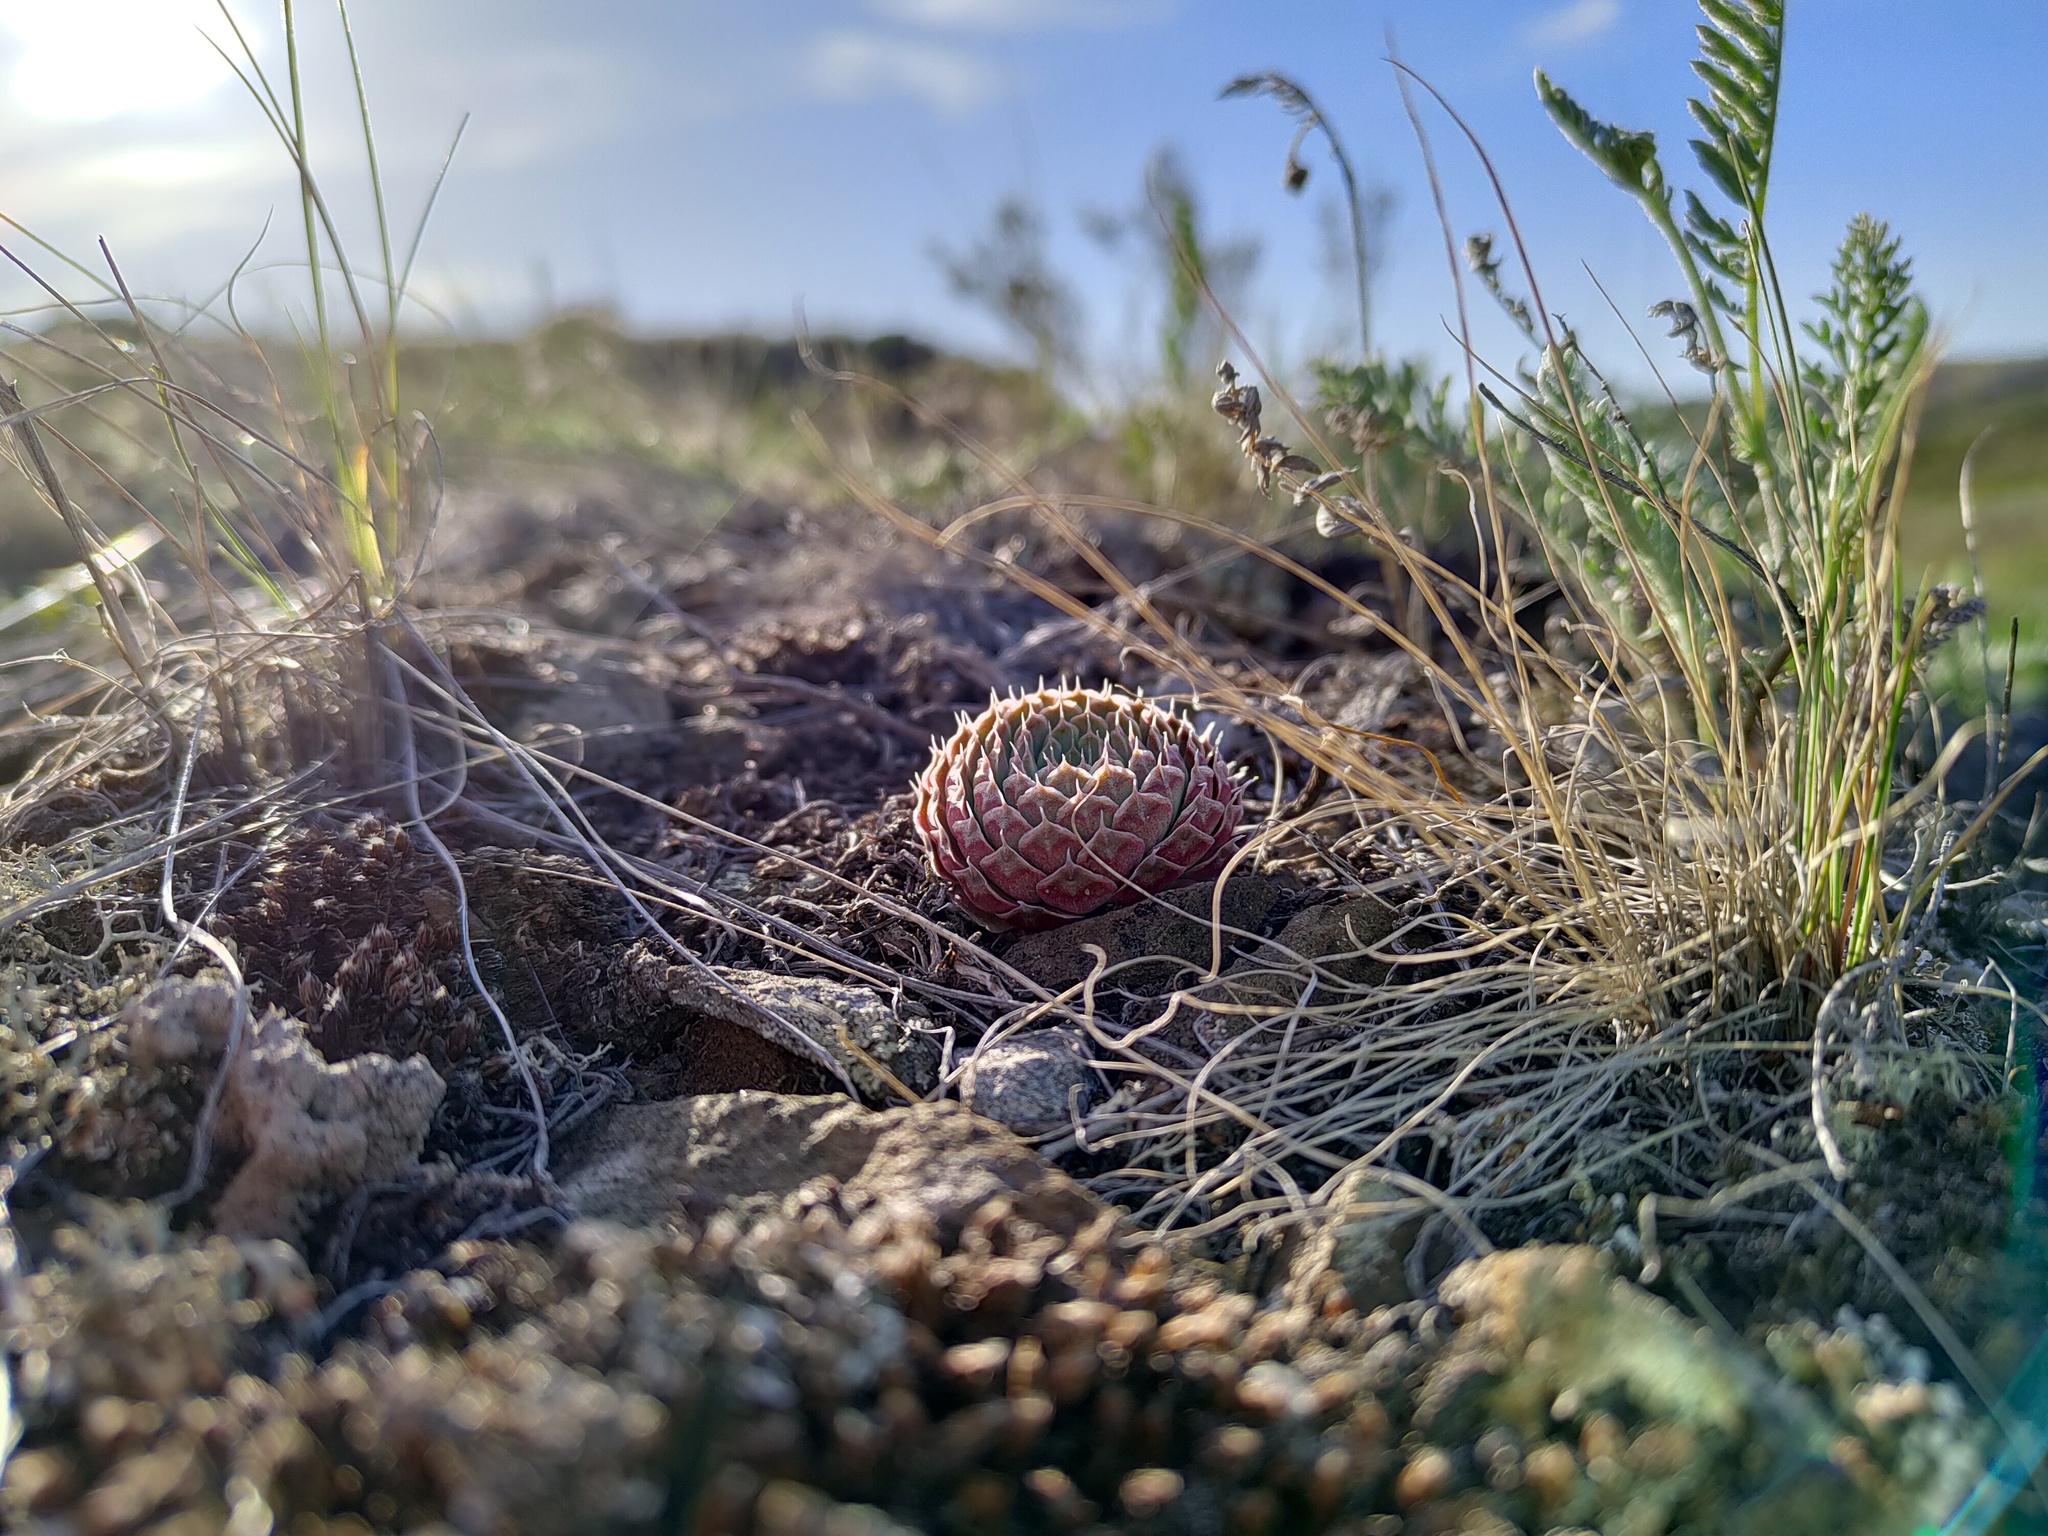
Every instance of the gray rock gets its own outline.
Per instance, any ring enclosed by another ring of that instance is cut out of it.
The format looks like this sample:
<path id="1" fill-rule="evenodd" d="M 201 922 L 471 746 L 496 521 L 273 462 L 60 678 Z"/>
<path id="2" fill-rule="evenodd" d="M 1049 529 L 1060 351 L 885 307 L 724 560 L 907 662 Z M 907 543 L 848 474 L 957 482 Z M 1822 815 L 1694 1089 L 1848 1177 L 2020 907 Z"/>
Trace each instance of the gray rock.
<path id="1" fill-rule="evenodd" d="M 867 988 L 823 978 L 789 976 L 735 967 L 682 965 L 650 946 L 633 956 L 637 983 L 660 990 L 678 1007 L 749 1029 L 798 1057 L 823 1065 L 862 1098 L 880 1102 L 900 1097 L 896 1084 L 920 1096 L 937 1083 L 940 1053 L 935 1037 L 900 1016 L 880 994 Z"/>
<path id="2" fill-rule="evenodd" d="M 1376 986 L 1385 980 L 1389 964 L 1366 953 L 1383 945 L 1404 921 L 1396 908 L 1368 893 L 1355 893 L 1295 914 L 1257 954 L 1240 959 L 1220 978 L 1196 996 L 1230 1005 L 1227 1010 L 1203 1012 L 1193 1026 L 1194 1036 L 1212 1053 L 1227 1041 L 1262 1025 L 1272 1010 L 1293 1008 L 1315 980 L 1314 997 L 1328 1003 L 1346 988 Z"/>
<path id="3" fill-rule="evenodd" d="M 1409 1299 L 1405 1260 L 1429 1211 L 1425 1203 L 1367 1168 L 1347 1174 L 1334 1190 L 1325 1208 L 1297 1241 L 1285 1288 L 1290 1304 L 1318 1306 L 1339 1286 L 1358 1309 L 1367 1310 Z"/>
<path id="4" fill-rule="evenodd" d="M 1293 916 L 1273 940 L 1274 947 L 1313 962 L 1324 975 L 1358 986 L 1377 986 L 1385 980 L 1389 965 L 1364 953 L 1383 945 L 1402 925 L 1401 913 L 1380 898 L 1361 892 L 1310 908 Z"/>
<path id="5" fill-rule="evenodd" d="M 1367 951 L 1379 948 L 1401 928 L 1401 913 L 1374 895 L 1362 891 L 1293 914 L 1270 943 L 1260 945 L 1260 954 L 1232 966 L 1229 975 L 1243 979 L 1257 975 L 1273 975 L 1289 981 L 1285 991 L 1292 1002 L 1307 979 L 1300 963 L 1311 960 L 1328 989 L 1332 980 L 1357 987 L 1375 987 L 1386 980 L 1386 961 L 1377 961 Z"/>
<path id="6" fill-rule="evenodd" d="M 743 1091 L 613 1107 L 558 1154 L 556 1168 L 565 1197 L 581 1216 L 645 1227 L 677 1211 L 699 1218 L 719 1208 L 792 1209 L 804 1199 L 831 1195 L 852 1211 L 875 1207 L 928 1217 L 940 1230 L 955 1231 L 967 1215 L 996 1195 L 1009 1195 L 1028 1219 L 1070 1235 L 1103 1215 L 1100 1204 L 1011 1133 L 951 1102 L 925 1102 L 877 1112 L 839 1096 L 802 1096 Z"/>
<path id="7" fill-rule="evenodd" d="M 1049 989 L 1062 990 L 1084 980 L 1095 962 L 1083 946 L 1101 946 L 1115 971 L 1104 984 L 1134 993 L 1159 993 L 1171 987 L 1192 967 L 1206 970 L 1212 955 L 1211 911 L 1216 882 L 1211 881 L 1162 894 L 1159 898 L 1020 938 L 1003 955 L 1006 962 Z M 1252 872 L 1234 874 L 1224 888 L 1221 916 L 1225 928 L 1258 935 L 1284 889 L 1275 880 Z M 1223 936 L 1226 963 L 1236 937 L 1227 931 Z"/>
<path id="8" fill-rule="evenodd" d="M 1039 1137 L 1067 1130 L 1076 1115 L 1085 1114 L 1099 1094 L 1099 1079 L 1088 1063 L 1088 1044 L 1068 1030 L 1044 1029 L 1027 1031 L 975 1052 L 960 1077 L 961 1100 L 975 1112 L 1025 1137 Z"/>

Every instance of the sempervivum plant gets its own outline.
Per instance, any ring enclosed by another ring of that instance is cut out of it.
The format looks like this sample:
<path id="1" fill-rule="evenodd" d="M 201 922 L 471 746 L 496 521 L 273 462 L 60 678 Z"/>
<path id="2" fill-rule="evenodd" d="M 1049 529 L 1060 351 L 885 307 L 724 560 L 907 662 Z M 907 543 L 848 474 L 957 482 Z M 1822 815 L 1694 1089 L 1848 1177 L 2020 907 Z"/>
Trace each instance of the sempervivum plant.
<path id="1" fill-rule="evenodd" d="M 1132 694 L 1063 686 L 996 700 L 939 746 L 917 785 L 915 823 L 933 868 L 970 912 L 999 928 L 1044 929 L 1217 873 L 1231 853 L 1241 816 L 1241 787 L 1220 759 L 1207 733 L 1197 733 L 1185 719 Z"/>

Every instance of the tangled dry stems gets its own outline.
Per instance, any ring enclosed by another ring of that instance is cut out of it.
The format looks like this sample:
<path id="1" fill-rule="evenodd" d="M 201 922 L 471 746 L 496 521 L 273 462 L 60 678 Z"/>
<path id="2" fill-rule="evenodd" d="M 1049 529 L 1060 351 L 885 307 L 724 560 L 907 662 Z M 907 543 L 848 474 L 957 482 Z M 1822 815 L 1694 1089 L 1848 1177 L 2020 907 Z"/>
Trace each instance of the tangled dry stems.
<path id="1" fill-rule="evenodd" d="M 1420 760 L 1355 740 L 1273 678 L 1233 676 L 1159 620 L 1154 598 L 1093 557 L 1119 595 L 1106 612 L 1047 591 L 1081 626 L 1197 683 L 1199 701 L 1248 721 L 1339 783 L 1338 797 L 1291 823 L 1270 823 L 1246 860 L 1285 852 L 1422 913 L 1377 952 L 1394 976 L 1370 992 L 1328 977 L 1299 955 L 1297 1006 L 1265 1009 L 1219 1060 L 1173 1064 L 1097 1016 L 1092 993 L 1053 998 L 927 913 L 881 903 L 892 915 L 965 952 L 1011 991 L 979 999 L 932 988 L 936 1007 L 977 1011 L 987 1041 L 1026 1023 L 1060 1019 L 1088 1031 L 1121 1092 L 1072 1131 L 1071 1146 L 1117 1159 L 1101 1186 L 1162 1229 L 1213 1229 L 1301 1213 L 1357 1163 L 1387 1163 L 1411 1139 L 1430 1141 L 1430 1182 L 1480 1226 L 1593 1179 L 1702 1199 L 1723 1179 L 1732 1146 L 1702 1110 L 1702 1070 L 1809 1047 L 1758 982 L 1775 960 L 1743 860 L 1701 860 L 1672 847 L 1671 826 L 1701 815 L 1666 761 L 1605 710 L 1604 689 L 1520 636 L 1494 598 L 1407 550 L 1415 574 L 1468 664 L 1459 675 L 1399 636 L 1472 730 L 1475 713 L 1512 760 L 1541 766 L 1539 784 L 1464 800 Z M 392 677 L 373 695 L 346 680 L 346 659 L 384 631 L 331 624 L 203 633 L 165 648 L 166 719 L 186 722 L 193 753 L 214 696 L 237 698 L 242 740 L 281 693 L 325 672 L 332 695 L 322 710 L 284 704 L 287 718 L 383 717 L 394 740 L 435 739 L 441 766 L 414 765 L 367 794 L 397 792 L 420 828 L 461 800 L 581 854 L 659 932 L 654 911 L 673 908 L 780 945 L 794 962 L 911 988 L 720 891 L 605 846 L 568 789 L 595 776 L 503 734 L 452 682 L 384 647 Z M 115 755 L 147 765 L 175 739 L 131 710 L 83 735 L 10 798 L 20 814 Z M 1859 1071 L 1904 1079 L 1923 1067 L 1926 1046 L 1893 1022 L 1861 1033 Z M 51 889 L 7 913 L 14 923 L 165 856 L 157 843 Z M 175 838 L 187 859 L 247 828 L 257 804 L 190 815 Z M 998 508 L 1031 508 L 1090 560 L 1075 510 L 1019 489 Z M 1766 1118 L 1795 1111 L 1811 1090 L 1786 1070 L 1753 1093 Z M 1573 689 L 1571 756 L 1559 763 L 1559 705 L 1530 687 Z M 1993 1054 L 1963 1049 L 1957 1071 L 1991 1093 Z M 745 846 L 728 828 L 640 799 L 701 835 Z M 1198 1011 L 1209 977 L 1193 977 L 1171 1005 Z M 1485 664 L 1481 645 L 1506 640 L 1516 672 Z M 988 507 L 937 537 L 957 552 Z M 1253 449 L 1283 473 L 1306 474 L 1253 435 Z M 499 771 L 489 792 L 470 781 L 485 763 Z M 433 655 L 424 631 L 412 628 L 413 655 Z M 1459 641 L 1470 613 L 1483 642 Z M 287 781 L 261 801 L 296 797 Z M 1756 836 L 1732 816 L 1728 836 Z"/>
<path id="2" fill-rule="evenodd" d="M 9 796 L 15 821 L 112 761 L 145 780 L 176 744 L 185 765 L 245 743 L 298 770 L 235 804 L 172 797 L 132 823 L 183 824 L 11 906 L 10 925 L 177 856 L 200 866 L 278 803 L 305 810 L 397 796 L 407 823 L 426 832 L 455 806 L 577 855 L 657 935 L 668 912 L 768 941 L 794 964 L 924 996 L 963 1025 L 947 1081 L 974 1052 L 1028 1024 L 1061 1022 L 1086 1032 L 1117 1091 L 1052 1146 L 1109 1161 L 1093 1182 L 1155 1230 L 1203 1236 L 1300 1219 L 1354 1169 L 1375 1166 L 1430 1190 L 1416 1197 L 1468 1248 L 1484 1230 L 1504 1238 L 1579 1187 L 1702 1202 L 1776 1151 L 1758 1139 L 1817 1103 L 1829 1064 L 1852 1055 L 1858 1077 L 1905 1085 L 1945 1074 L 1961 1098 L 1996 1093 L 2000 1051 L 1971 1032 L 1908 945 L 1891 957 L 1890 990 L 1812 1075 L 1811 1000 L 1779 986 L 1766 827 L 1714 811 L 1602 678 L 1578 672 L 1519 630 L 1512 598 L 1461 580 L 1398 540 L 1368 505 L 1260 432 L 1253 417 L 1247 448 L 1308 502 L 1360 522 L 1404 564 L 1442 628 L 1451 659 L 1389 631 L 1441 695 L 1452 732 L 1495 743 L 1515 779 L 1463 763 L 1464 794 L 1428 754 L 1356 737 L 1275 677 L 1191 643 L 1156 607 L 1161 590 L 1128 583 L 1086 539 L 1085 516 L 1117 504 L 1048 501 L 1026 485 L 940 531 L 867 497 L 900 531 L 969 553 L 976 523 L 1025 510 L 1112 584 L 1113 602 L 1089 606 L 1013 565 L 1007 572 L 1101 639 L 1193 684 L 1195 702 L 1245 721 L 1338 787 L 1312 810 L 1268 823 L 1241 862 L 1278 857 L 1400 904 L 1407 924 L 1374 952 L 1392 968 L 1386 984 L 1362 989 L 1299 955 L 1265 957 L 1295 972 L 1293 1005 L 1221 1005 L 1207 992 L 1235 935 L 1218 931 L 1210 974 L 1190 977 L 1165 1008 L 1244 1014 L 1232 1043 L 1208 1061 L 1176 1057 L 1153 1037 L 1107 1021 L 1095 1004 L 1116 976 L 1052 997 L 952 926 L 881 896 L 866 899 L 970 960 L 993 984 L 985 995 L 888 972 L 714 886 L 611 846 L 583 811 L 575 786 L 607 791 L 748 855 L 766 847 L 502 732 L 438 661 L 432 615 L 340 622 L 331 606 L 307 622 L 196 631 L 161 647 L 162 715 L 118 701 Z M 398 748 L 383 780 L 307 794 L 315 768 L 335 761 L 347 721 L 373 719 Z M 1221 531 L 1239 553 L 1276 561 L 1371 624 L 1382 618 L 1270 545 Z M 531 1084 L 535 1172 L 546 1169 L 545 1116 Z M 299 741 L 264 741 L 264 716 L 299 722 Z M 232 729 L 206 725 L 214 699 L 233 700 Z M 236 877 L 221 863 L 199 911 Z M 1898 1004 L 1909 981 L 1920 1001 L 1911 1025 Z M 805 863 L 807 873 L 851 889 L 833 870 Z M 1946 1052 L 1929 1050 L 1937 1024 L 1950 1031 Z M 381 655 L 379 685 L 357 657 Z"/>

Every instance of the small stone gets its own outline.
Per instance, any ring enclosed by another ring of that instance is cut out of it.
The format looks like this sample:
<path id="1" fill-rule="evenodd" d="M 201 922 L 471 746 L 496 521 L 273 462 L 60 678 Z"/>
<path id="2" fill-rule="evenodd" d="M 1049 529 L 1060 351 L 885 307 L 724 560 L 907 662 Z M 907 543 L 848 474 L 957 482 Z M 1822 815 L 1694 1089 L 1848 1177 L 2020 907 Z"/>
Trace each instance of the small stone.
<path id="1" fill-rule="evenodd" d="M 1405 1509 L 1413 1509 L 1441 1497 L 1451 1486 L 1453 1470 L 1449 1457 L 1439 1448 L 1426 1446 L 1415 1453 L 1403 1467 L 1395 1480 L 1394 1491 L 1395 1501 Z"/>
<path id="2" fill-rule="evenodd" d="M 1319 1523 L 1328 1521 L 1345 1497 L 1353 1478 L 1355 1462 L 1350 1452 L 1341 1447 L 1334 1446 L 1325 1450 L 1314 1462 L 1308 1482 L 1307 1494 L 1312 1513 Z"/>
<path id="3" fill-rule="evenodd" d="M 1917 1381 L 1869 1383 L 1857 1389 L 1852 1401 L 1854 1414 L 1872 1429 L 1884 1428 L 1898 1421 L 1916 1417 L 1928 1410 L 1931 1398 L 1925 1383 Z"/>
<path id="4" fill-rule="evenodd" d="M 1635 1436 L 1626 1453 L 1626 1463 L 1631 1470 L 1648 1477 L 1663 1479 L 1677 1476 L 1694 1462 L 1698 1453 L 1696 1437 L 1681 1423 L 1653 1424 Z"/>
<path id="5" fill-rule="evenodd" d="M 1037 1380 L 1044 1367 L 1045 1351 L 1039 1339 L 1028 1334 L 1017 1340 L 1011 1351 L 1006 1373 L 1005 1394 L 1015 1400 L 1035 1393 Z"/>
<path id="6" fill-rule="evenodd" d="M 1056 1404 L 1046 1395 L 1037 1391 L 1009 1397 L 1010 1416 L 1005 1435 L 1005 1449 L 1011 1458 L 1021 1458 L 1035 1446 L 1056 1416 Z"/>
<path id="7" fill-rule="evenodd" d="M 961 1098 L 973 1111 L 1025 1137 L 1047 1136 L 1066 1131 L 1097 1097 L 1099 1079 L 1088 1063 L 1087 1045 L 1067 1030 L 1031 1030 L 984 1048 L 969 1060 L 961 1077 Z"/>
<path id="8" fill-rule="evenodd" d="M 1130 1354 L 1135 1354 L 1150 1341 L 1157 1329 L 1158 1321 L 1157 1315 L 1148 1310 L 1134 1309 L 1117 1313 L 1105 1326 L 1104 1337 L 1106 1342 Z"/>
<path id="9" fill-rule="evenodd" d="M 1084 1346 L 1070 1348 L 1052 1356 L 1046 1372 L 1046 1389 L 1056 1403 L 1071 1405 L 1080 1401 L 1094 1386 L 1102 1367 L 1102 1358 L 1096 1349 Z"/>
<path id="10" fill-rule="evenodd" d="M 1077 1343 L 1091 1347 L 1118 1314 L 1115 1306 L 1099 1300 L 1075 1299 L 1052 1304 L 1042 1309 L 1034 1320 L 1035 1330 L 1049 1352 L 1058 1353 Z"/>
<path id="11" fill-rule="evenodd" d="M 1226 1425 L 1213 1433 L 1202 1453 L 1204 1462 L 1220 1477 L 1233 1481 L 1242 1479 L 1255 1468 L 1264 1450 L 1264 1437 L 1260 1431 L 1248 1425 Z"/>
<path id="12" fill-rule="evenodd" d="M 1593 1469 L 1596 1462 L 1612 1465 L 1618 1463 L 1628 1444 L 1625 1430 L 1612 1414 L 1602 1411 L 1590 1416 L 1582 1428 L 1579 1448 L 1591 1474 L 1598 1480 L 1605 1480 L 1601 1473 Z"/>
<path id="13" fill-rule="evenodd" d="M 1229 1529 L 1233 1536 L 1265 1536 L 1276 1529 L 1281 1513 L 1280 1499 L 1270 1488 L 1251 1489 L 1230 1502 L 1229 1509 Z"/>
<path id="14" fill-rule="evenodd" d="M 954 1506 L 967 1525 L 986 1526 L 1004 1521 L 1009 1512 L 1013 1496 L 1013 1487 L 1008 1479 L 995 1472 L 983 1470 L 971 1473 L 963 1479 L 955 1495 Z"/>
<path id="15" fill-rule="evenodd" d="M 754 1528 L 762 1536 L 807 1536 L 820 1524 L 829 1506 L 828 1498 L 815 1490 L 793 1481 L 778 1480 L 768 1484 L 762 1491 L 755 1505 Z"/>
<path id="16" fill-rule="evenodd" d="M 1523 1481 L 1544 1509 L 1554 1509 L 1565 1502 L 1578 1478 L 1579 1468 L 1576 1458 L 1568 1447 L 1554 1440 L 1536 1446 L 1523 1460 Z"/>
<path id="17" fill-rule="evenodd" d="M 50 1448 L 20 1451 L 7 1464 L 5 1480 L 5 1495 L 7 1504 L 25 1513 L 47 1513 L 70 1501 L 76 1491 L 76 1473 L 62 1452 Z"/>
<path id="18" fill-rule="evenodd" d="M 1301 1415 L 1308 1411 L 1314 1400 L 1308 1386 L 1298 1370 L 1276 1361 L 1268 1360 L 1252 1365 L 1236 1388 L 1239 1403 L 1249 1412 L 1266 1419 Z"/>
<path id="19" fill-rule="evenodd" d="M 953 1347 L 945 1351 L 940 1360 L 940 1370 L 961 1386 L 975 1393 L 984 1393 L 990 1388 L 996 1375 L 1008 1361 L 1011 1351 L 1011 1343 L 1005 1338 L 991 1338 Z"/>
<path id="20" fill-rule="evenodd" d="M 1129 1474 L 1123 1479 L 1119 1492 L 1120 1503 L 1126 1512 L 1136 1519 L 1148 1519 L 1161 1513 L 1181 1497 L 1185 1483 L 1180 1474 L 1166 1468 L 1141 1468 Z"/>
<path id="21" fill-rule="evenodd" d="M 1161 1326 L 1153 1342 L 1156 1349 L 1166 1353 L 1175 1353 L 1194 1346 L 1229 1347 L 1240 1337 L 1254 1302 L 1252 1297 L 1233 1295 L 1221 1298 L 1201 1310 L 1176 1316 Z"/>
<path id="22" fill-rule="evenodd" d="M 1043 1505 L 1048 1515 L 1062 1527 L 1073 1528 L 1091 1523 L 1099 1513 L 1099 1508 L 1082 1494 L 1069 1476 L 1058 1468 L 1048 1466 L 1032 1470 L 1023 1480 L 1026 1487 Z"/>
<path id="23" fill-rule="evenodd" d="M 1118 1278 L 1110 1289 L 1111 1299 L 1131 1307 L 1150 1308 L 1165 1295 L 1171 1272 L 1171 1261 L 1163 1249 L 1153 1246 L 1142 1250 L 1131 1263 L 1126 1274 Z"/>

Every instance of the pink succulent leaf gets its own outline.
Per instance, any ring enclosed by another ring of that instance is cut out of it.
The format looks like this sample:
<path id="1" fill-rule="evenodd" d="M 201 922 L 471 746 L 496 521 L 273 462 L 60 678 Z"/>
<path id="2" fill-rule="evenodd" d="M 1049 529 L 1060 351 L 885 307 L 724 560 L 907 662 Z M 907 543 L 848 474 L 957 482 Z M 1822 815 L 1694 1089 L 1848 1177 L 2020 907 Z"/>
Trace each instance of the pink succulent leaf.
<path id="1" fill-rule="evenodd" d="M 1187 876 L 1187 871 L 1181 866 L 1154 855 L 1147 855 L 1130 877 L 1133 885 L 1146 890 L 1156 890 L 1167 889 L 1182 882 Z"/>
<path id="2" fill-rule="evenodd" d="M 1117 829 L 1140 837 L 1149 844 L 1161 838 L 1173 822 L 1173 805 L 1169 797 L 1140 791 L 1125 802 L 1111 822 Z"/>
<path id="3" fill-rule="evenodd" d="M 1115 894 L 1118 882 L 1104 875 L 1086 870 L 1075 864 L 1069 864 L 1042 879 L 1039 888 L 1040 899 L 1057 910 L 1079 917 L 1098 909 Z"/>
<path id="4" fill-rule="evenodd" d="M 975 814 L 985 817 L 1007 804 L 1002 789 L 990 778 L 977 776 L 959 797 L 959 801 L 972 807 Z"/>
<path id="5" fill-rule="evenodd" d="M 1188 775 L 1184 768 L 1170 760 L 1161 762 L 1148 773 L 1143 782 L 1145 792 L 1164 796 L 1177 802 L 1187 785 Z"/>
<path id="6" fill-rule="evenodd" d="M 1018 902 L 1029 902 L 1037 891 L 1044 872 L 1034 866 L 1017 849 L 1004 847 L 976 866 L 989 883 L 1004 895 Z"/>
<path id="7" fill-rule="evenodd" d="M 917 786 L 912 822 L 933 870 L 970 913 L 995 926 L 1044 927 L 1145 898 L 1148 894 L 1215 873 L 1231 857 L 1241 818 L 1242 787 L 1229 773 L 1208 736 L 1195 733 L 1184 719 L 1141 698 L 1108 689 L 1054 688 L 997 700 L 940 744 Z"/>
<path id="8" fill-rule="evenodd" d="M 1035 782 L 1027 785 L 1015 798 L 1014 803 L 1033 824 L 1056 822 L 1059 817 L 1071 804 L 1071 799 L 1047 784 Z"/>
<path id="9" fill-rule="evenodd" d="M 1137 790 L 1138 780 L 1126 765 L 1113 762 L 1104 767 L 1099 777 L 1100 794 L 1114 805 L 1128 801 Z"/>
<path id="10" fill-rule="evenodd" d="M 1049 823 L 1032 829 L 1016 841 L 1017 851 L 1040 871 L 1051 875 L 1073 859 L 1083 846 L 1081 839 L 1068 828 Z"/>
<path id="11" fill-rule="evenodd" d="M 1158 856 L 1190 867 L 1209 855 L 1214 849 L 1215 837 L 1188 821 L 1184 820 L 1152 850 Z"/>
<path id="12" fill-rule="evenodd" d="M 1205 836 L 1213 836 L 1221 827 L 1227 815 L 1225 808 L 1220 802 L 1211 797 L 1191 794 L 1188 807 L 1181 826 L 1195 829 Z"/>
<path id="13" fill-rule="evenodd" d="M 1076 802 L 1065 821 L 1083 841 L 1090 841 L 1102 826 L 1112 818 L 1116 807 L 1099 794 L 1092 794 Z"/>
<path id="14" fill-rule="evenodd" d="M 970 865 L 951 872 L 951 880 L 961 891 L 964 897 L 979 910 L 992 911 L 1001 906 L 1013 905 L 998 894 L 978 870 Z"/>
<path id="15" fill-rule="evenodd" d="M 1007 804 L 998 804 L 980 818 L 980 830 L 985 832 L 988 838 L 998 845 L 1014 845 L 1034 824 L 1023 812 Z"/>
<path id="16" fill-rule="evenodd" d="M 1071 762 L 1058 762 L 1043 775 L 1042 783 L 1068 800 L 1075 799 L 1090 787 L 1090 775 L 1078 764 Z"/>
<path id="17" fill-rule="evenodd" d="M 1103 827 L 1087 840 L 1086 849 L 1089 856 L 1117 875 L 1127 877 L 1133 872 L 1145 854 L 1146 844 L 1142 838 L 1119 831 L 1112 827 Z"/>

